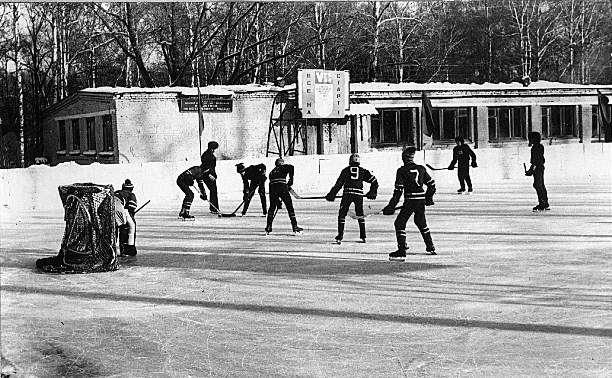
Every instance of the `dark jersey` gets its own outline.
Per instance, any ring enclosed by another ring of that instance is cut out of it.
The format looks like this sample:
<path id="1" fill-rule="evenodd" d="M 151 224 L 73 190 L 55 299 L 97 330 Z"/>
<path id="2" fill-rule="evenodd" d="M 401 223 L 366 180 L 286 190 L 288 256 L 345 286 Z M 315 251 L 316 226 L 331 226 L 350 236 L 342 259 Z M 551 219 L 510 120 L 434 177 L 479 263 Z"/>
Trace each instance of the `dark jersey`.
<path id="1" fill-rule="evenodd" d="M 407 200 L 425 200 L 425 192 L 422 185 L 432 187 L 435 185 L 435 181 L 431 177 L 423 166 L 414 163 L 410 163 L 401 167 L 397 170 L 395 184 L 395 191 L 399 193 L 404 192 L 404 198 Z"/>
<path id="2" fill-rule="evenodd" d="M 458 145 L 453 148 L 453 159 L 449 166 L 454 166 L 458 161 L 458 167 L 469 167 L 470 163 L 470 157 L 474 163 L 476 160 L 476 156 L 472 149 L 466 144 L 461 144 L 463 145 Z"/>
<path id="3" fill-rule="evenodd" d="M 544 147 L 542 144 L 538 143 L 539 144 L 533 144 L 531 150 L 531 156 L 530 163 L 535 166 L 543 166 L 545 162 L 544 153 Z"/>
<path id="4" fill-rule="evenodd" d="M 190 186 L 194 184 L 194 179 L 198 184 L 202 188 L 204 175 L 200 166 L 193 166 L 185 171 L 179 175 L 179 179 L 181 180 Z"/>
<path id="5" fill-rule="evenodd" d="M 336 193 L 344 186 L 343 194 L 363 195 L 363 181 L 367 182 L 370 184 L 377 182 L 376 177 L 369 171 L 359 166 L 348 166 L 342 170 L 331 192 Z"/>
<path id="6" fill-rule="evenodd" d="M 133 215 L 137 207 L 137 202 L 136 197 L 134 193 L 128 190 L 122 190 L 124 189 L 115 191 L 115 196 L 120 197 L 124 205 L 124 208 L 127 209 L 130 215 Z"/>
<path id="7" fill-rule="evenodd" d="M 251 165 L 245 169 L 242 175 L 243 185 L 245 190 L 249 188 L 249 180 L 252 184 L 253 182 L 257 183 L 262 182 L 266 180 L 266 166 L 263 164 L 259 164 L 257 165 Z"/>
<path id="8" fill-rule="evenodd" d="M 209 175 L 207 174 L 209 174 L 216 178 L 217 178 L 216 169 L 216 158 L 211 150 L 207 150 L 202 154 L 201 159 L 201 167 L 203 174 Z"/>
<path id="9" fill-rule="evenodd" d="M 293 186 L 294 167 L 289 164 L 282 164 L 284 165 L 277 166 L 270 172 L 269 177 L 270 181 L 270 185 L 282 185 L 284 184 L 288 186 Z M 287 182 L 287 176 L 289 177 Z"/>

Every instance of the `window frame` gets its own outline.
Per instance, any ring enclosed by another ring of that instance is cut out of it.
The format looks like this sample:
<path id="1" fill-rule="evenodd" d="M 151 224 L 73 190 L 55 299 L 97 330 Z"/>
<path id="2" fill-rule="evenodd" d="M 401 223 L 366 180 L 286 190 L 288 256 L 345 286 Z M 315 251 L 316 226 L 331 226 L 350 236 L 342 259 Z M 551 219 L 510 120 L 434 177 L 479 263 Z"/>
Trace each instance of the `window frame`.
<path id="1" fill-rule="evenodd" d="M 113 139 L 112 116 L 110 114 L 102 116 L 102 139 L 103 141 L 102 152 L 114 152 L 115 148 Z"/>
<path id="2" fill-rule="evenodd" d="M 80 119 L 76 118 L 77 119 L 71 119 L 71 148 L 70 153 L 73 154 L 77 154 L 81 152 L 81 144 L 80 135 L 81 137 L 80 128 Z"/>
<path id="3" fill-rule="evenodd" d="M 96 152 L 96 136 L 95 117 L 88 117 L 85 119 L 86 137 L 86 148 L 87 152 Z"/>
<path id="4" fill-rule="evenodd" d="M 542 138 L 578 138 L 579 136 L 578 113 L 576 105 L 546 105 L 542 107 Z M 558 128 L 559 132 L 555 133 L 557 127 L 553 124 L 551 128 L 551 121 L 554 122 L 558 118 L 559 123 Z M 567 110 L 571 110 L 571 116 L 570 125 L 567 124 Z M 566 131 L 569 127 L 569 135 Z M 552 114 L 554 110 L 556 114 Z"/>
<path id="5" fill-rule="evenodd" d="M 468 107 L 445 107 L 433 108 L 433 114 L 434 123 L 437 127 L 432 136 L 433 140 L 437 142 L 446 143 L 454 140 L 456 136 L 460 135 L 467 141 L 473 141 L 473 129 L 476 116 L 475 113 L 475 107 L 466 106 Z M 450 136 L 447 136 L 445 130 L 445 113 L 453 113 L 452 123 L 454 134 Z M 466 121 L 465 130 L 461 130 L 462 127 L 461 122 L 462 118 Z"/>
<path id="6" fill-rule="evenodd" d="M 507 141 L 526 140 L 527 131 L 528 129 L 528 106 L 494 106 L 492 107 L 487 107 L 487 116 L 489 136 L 489 142 L 496 143 Z M 501 112 L 507 112 L 508 117 L 507 132 L 507 136 L 501 136 L 502 120 L 503 115 Z M 491 124 L 494 119 L 495 125 L 495 136 L 492 135 L 492 126 Z M 519 121 L 520 135 L 516 135 L 517 119 Z"/>
<path id="7" fill-rule="evenodd" d="M 67 133 L 66 124 L 65 120 L 58 120 L 58 147 L 57 152 L 60 153 L 65 153 L 67 148 Z"/>
<path id="8" fill-rule="evenodd" d="M 401 146 L 415 143 L 415 121 L 417 108 L 413 107 L 400 107 L 396 108 L 383 108 L 377 109 L 379 114 L 371 116 L 370 123 L 372 145 Z"/>

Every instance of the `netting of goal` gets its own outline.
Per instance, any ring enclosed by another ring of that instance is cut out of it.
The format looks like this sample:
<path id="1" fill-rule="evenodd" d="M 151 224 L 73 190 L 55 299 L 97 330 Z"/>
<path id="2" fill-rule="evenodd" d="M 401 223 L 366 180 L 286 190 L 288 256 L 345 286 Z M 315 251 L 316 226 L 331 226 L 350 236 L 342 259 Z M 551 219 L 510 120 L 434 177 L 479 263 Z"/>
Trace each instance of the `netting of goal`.
<path id="1" fill-rule="evenodd" d="M 85 273 L 113 271 L 119 267 L 115 253 L 115 210 L 114 191 L 112 185 L 99 185 L 91 183 L 77 183 L 57 187 L 64 209 L 64 218 L 66 225 L 59 254 L 55 257 L 43 258 L 36 261 L 37 267 L 46 273 Z"/>

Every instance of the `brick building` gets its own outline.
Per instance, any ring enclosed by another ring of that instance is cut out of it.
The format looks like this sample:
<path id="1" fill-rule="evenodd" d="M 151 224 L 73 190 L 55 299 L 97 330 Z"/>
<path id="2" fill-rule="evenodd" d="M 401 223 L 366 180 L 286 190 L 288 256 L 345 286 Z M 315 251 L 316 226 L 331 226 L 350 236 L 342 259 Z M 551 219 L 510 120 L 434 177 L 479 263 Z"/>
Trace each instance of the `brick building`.
<path id="1" fill-rule="evenodd" d="M 283 87 L 255 85 L 201 87 L 202 121 L 199 117 L 197 88 L 87 88 L 46 109 L 43 123 L 45 155 L 53 165 L 66 161 L 112 163 L 196 161 L 210 139 L 220 143 L 217 154 L 220 159 L 237 159 L 278 155 L 317 154 L 335 154 L 370 151 L 374 149 L 400 149 L 409 143 L 425 148 L 451 148 L 455 135 L 461 135 L 475 147 L 507 147 L 525 142 L 528 131 L 539 131 L 551 144 L 589 142 L 604 140 L 597 121 L 597 90 L 609 96 L 612 92 L 612 86 L 575 85 L 539 81 L 525 87 L 518 83 L 506 84 L 459 84 L 439 83 L 423 84 L 351 83 L 350 88 L 351 105 L 343 119 L 302 119 L 297 104 L 294 85 Z M 421 127 L 421 96 L 424 91 L 432 102 L 435 126 L 431 137 L 424 136 Z"/>

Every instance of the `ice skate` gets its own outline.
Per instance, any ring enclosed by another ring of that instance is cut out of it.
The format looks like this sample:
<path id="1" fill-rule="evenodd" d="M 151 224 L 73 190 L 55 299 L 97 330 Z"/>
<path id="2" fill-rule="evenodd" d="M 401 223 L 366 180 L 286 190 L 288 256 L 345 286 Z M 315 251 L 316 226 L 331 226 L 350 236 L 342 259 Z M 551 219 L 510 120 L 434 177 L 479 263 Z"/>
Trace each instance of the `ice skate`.
<path id="1" fill-rule="evenodd" d="M 473 193 L 473 189 L 471 188 L 469 188 L 466 194 L 468 195 L 472 195 Z"/>
<path id="2" fill-rule="evenodd" d="M 360 238 L 360 241 L 358 242 L 362 243 L 366 243 L 366 238 Z"/>
<path id="3" fill-rule="evenodd" d="M 406 254 L 406 250 L 404 250 L 398 249 L 398 250 L 389 254 L 389 260 L 392 261 L 396 261 L 401 262 L 405 261 Z"/>
<path id="4" fill-rule="evenodd" d="M 194 220 L 195 217 L 186 212 L 181 211 L 178 215 L 179 219 L 184 220 L 182 221 L 189 220 Z"/>
<path id="5" fill-rule="evenodd" d="M 541 204 L 539 204 L 531 209 L 533 210 L 531 211 L 536 212 L 540 212 L 545 210 L 545 206 L 544 208 Z M 549 207 L 548 210 L 550 209 Z"/>
<path id="6" fill-rule="evenodd" d="M 463 194 L 465 191 L 465 189 L 463 188 L 461 188 L 457 190 L 457 194 Z"/>
<path id="7" fill-rule="evenodd" d="M 335 243 L 339 245 L 343 242 L 342 241 L 343 237 L 339 235 L 337 235 L 334 240 Z"/>
<path id="8" fill-rule="evenodd" d="M 266 226 L 265 230 L 263 231 L 265 231 L 265 235 L 269 235 L 272 231 L 272 227 L 270 226 Z"/>
<path id="9" fill-rule="evenodd" d="M 304 229 L 298 226 L 295 226 L 293 229 L 294 234 L 297 235 L 301 235 L 303 230 Z"/>
<path id="10" fill-rule="evenodd" d="M 431 246 L 427 246 L 426 249 L 427 252 L 432 255 L 437 255 L 436 251 L 435 253 L 435 248 L 432 244 Z"/>

